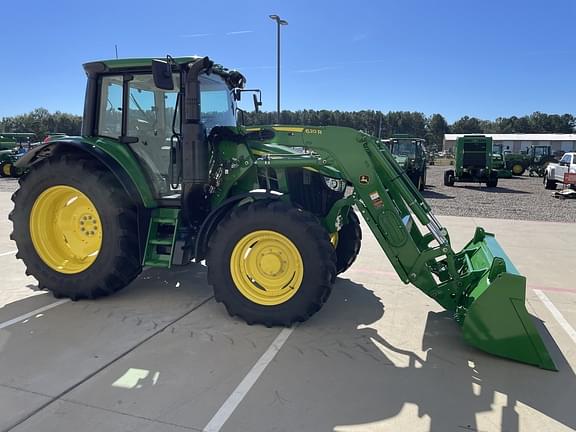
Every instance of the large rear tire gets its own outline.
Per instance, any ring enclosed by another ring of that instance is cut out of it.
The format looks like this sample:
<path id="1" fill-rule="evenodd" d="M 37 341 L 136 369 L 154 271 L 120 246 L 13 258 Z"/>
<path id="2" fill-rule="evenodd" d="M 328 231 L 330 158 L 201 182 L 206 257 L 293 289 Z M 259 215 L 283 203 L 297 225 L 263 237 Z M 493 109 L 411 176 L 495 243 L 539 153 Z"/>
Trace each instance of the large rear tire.
<path id="1" fill-rule="evenodd" d="M 262 200 L 235 208 L 220 224 L 210 240 L 207 258 L 209 284 L 213 285 L 216 302 L 223 302 L 230 316 L 238 316 L 250 324 L 263 324 L 267 326 L 288 326 L 295 322 L 303 322 L 320 309 L 329 296 L 336 271 L 336 255 L 327 232 L 312 214 L 279 200 Z"/>
<path id="2" fill-rule="evenodd" d="M 39 288 L 51 291 L 55 297 L 66 297 L 74 300 L 95 298 L 112 294 L 129 284 L 141 271 L 135 206 L 109 171 L 92 160 L 73 155 L 68 155 L 57 159 L 50 159 L 35 166 L 20 179 L 20 188 L 13 194 L 14 208 L 9 217 L 13 224 L 12 239 L 16 242 L 18 249 L 17 257 L 23 260 L 27 268 L 26 273 L 38 279 Z"/>
<path id="3" fill-rule="evenodd" d="M 493 188 L 497 187 L 498 183 L 498 174 L 493 172 L 486 182 L 487 189 L 488 188 Z"/>
<path id="4" fill-rule="evenodd" d="M 10 162 L 6 161 L 0 163 L 0 177 L 4 178 L 6 177 L 10 177 L 12 169 L 12 165 Z"/>
<path id="5" fill-rule="evenodd" d="M 513 163 L 512 161 L 511 168 L 512 174 L 515 176 L 522 176 L 524 173 L 526 168 L 521 162 L 515 161 Z"/>
<path id="6" fill-rule="evenodd" d="M 350 209 L 348 215 L 348 223 L 341 228 L 337 233 L 336 252 L 337 261 L 336 268 L 336 275 L 344 272 L 352 266 L 358 255 L 361 247 L 362 235 L 359 219 L 353 209 Z"/>

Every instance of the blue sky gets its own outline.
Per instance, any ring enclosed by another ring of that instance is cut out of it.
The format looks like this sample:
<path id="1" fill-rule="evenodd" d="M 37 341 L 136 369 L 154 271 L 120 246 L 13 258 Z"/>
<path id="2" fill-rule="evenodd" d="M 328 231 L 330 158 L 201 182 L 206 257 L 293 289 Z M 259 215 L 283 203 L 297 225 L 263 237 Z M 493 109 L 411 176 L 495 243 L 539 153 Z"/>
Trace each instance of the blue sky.
<path id="1" fill-rule="evenodd" d="M 276 58 L 275 24 L 267 17 L 275 12 L 290 23 L 282 29 L 282 107 L 286 109 L 407 110 L 444 114 L 450 122 L 466 114 L 492 120 L 499 116 L 522 115 L 537 111 L 552 113 L 576 112 L 576 2 L 572 0 L 535 1 L 531 0 L 364 0 L 346 1 L 302 0 L 188 1 L 173 0 L 169 2 L 100 0 L 96 2 L 48 1 L 4 1 L 0 26 L 0 117 L 23 113 L 39 107 L 81 114 L 84 94 L 85 78 L 81 64 L 87 61 L 114 57 L 114 44 L 118 45 L 120 57 L 208 54 L 216 62 L 243 72 L 248 77 L 248 86 L 263 89 L 264 110 L 275 110 Z"/>

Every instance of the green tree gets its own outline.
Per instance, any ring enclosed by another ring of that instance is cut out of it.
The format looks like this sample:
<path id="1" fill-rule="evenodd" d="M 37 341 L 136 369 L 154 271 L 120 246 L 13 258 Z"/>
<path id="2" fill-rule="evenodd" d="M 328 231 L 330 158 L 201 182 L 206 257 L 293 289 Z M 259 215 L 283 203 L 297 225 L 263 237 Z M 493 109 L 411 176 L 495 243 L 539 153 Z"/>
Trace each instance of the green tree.
<path id="1" fill-rule="evenodd" d="M 483 133 L 484 131 L 482 123 L 479 119 L 474 117 L 464 116 L 455 122 L 450 128 L 452 133 L 461 134 L 466 134 Z"/>
<path id="2" fill-rule="evenodd" d="M 445 119 L 441 114 L 433 114 L 428 121 L 426 138 L 428 145 L 431 151 L 436 151 L 442 148 L 443 144 L 444 135 L 450 131 L 449 125 Z"/>

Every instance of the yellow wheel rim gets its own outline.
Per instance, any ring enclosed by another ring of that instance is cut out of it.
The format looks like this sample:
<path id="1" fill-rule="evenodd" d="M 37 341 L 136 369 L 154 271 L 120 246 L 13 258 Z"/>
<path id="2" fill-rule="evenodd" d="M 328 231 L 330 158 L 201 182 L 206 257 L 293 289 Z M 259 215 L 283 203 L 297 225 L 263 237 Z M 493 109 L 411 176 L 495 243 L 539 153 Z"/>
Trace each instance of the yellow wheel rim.
<path id="1" fill-rule="evenodd" d="M 267 306 L 279 305 L 287 301 L 295 295 L 299 289 L 303 280 L 304 268 L 301 256 L 297 248 L 292 241 L 285 236 L 274 231 L 264 230 L 258 230 L 250 233 L 243 237 L 235 246 L 232 252 L 230 263 L 230 271 L 234 283 L 243 296 L 254 303 Z"/>
<path id="2" fill-rule="evenodd" d="M 85 194 L 70 186 L 59 185 L 48 188 L 38 196 L 32 208 L 29 222 L 31 237 L 35 250 L 44 263 L 57 272 L 68 274 L 76 274 L 88 269 L 95 261 L 102 245 L 102 226 L 100 217 L 93 203 Z"/>
<path id="3" fill-rule="evenodd" d="M 10 176 L 11 174 L 11 164 L 9 163 L 7 163 L 2 166 L 3 175 L 4 174 L 6 176 Z"/>
<path id="4" fill-rule="evenodd" d="M 522 165 L 518 164 L 514 164 L 512 168 L 512 172 L 517 175 L 520 175 L 518 174 L 522 173 L 523 169 Z"/>

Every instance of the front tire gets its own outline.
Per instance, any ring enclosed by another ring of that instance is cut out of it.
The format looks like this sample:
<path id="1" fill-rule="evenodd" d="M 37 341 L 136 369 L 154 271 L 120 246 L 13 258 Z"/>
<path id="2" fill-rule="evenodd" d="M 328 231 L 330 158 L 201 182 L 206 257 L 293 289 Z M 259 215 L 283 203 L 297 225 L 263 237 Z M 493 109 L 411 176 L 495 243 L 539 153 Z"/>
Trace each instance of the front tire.
<path id="1" fill-rule="evenodd" d="M 17 257 L 23 260 L 27 268 L 26 273 L 38 279 L 40 289 L 51 291 L 58 298 L 65 297 L 75 300 L 96 298 L 114 293 L 129 284 L 141 271 L 136 223 L 136 208 L 111 173 L 92 160 L 73 155 L 67 155 L 61 158 L 50 159 L 35 166 L 20 179 L 20 188 L 13 194 L 14 208 L 9 217 L 13 224 L 12 239 L 16 242 L 18 249 Z"/>
<path id="2" fill-rule="evenodd" d="M 210 239 L 207 259 L 209 284 L 213 285 L 216 302 L 223 302 L 230 316 L 238 316 L 250 324 L 263 324 L 267 326 L 289 326 L 293 323 L 305 321 L 321 308 L 329 296 L 336 271 L 336 255 L 327 232 L 312 214 L 279 200 L 262 200 L 235 208 L 219 226 Z"/>
<path id="3" fill-rule="evenodd" d="M 425 190 L 426 182 L 426 171 L 425 169 L 421 176 L 420 180 L 419 191 L 421 192 Z"/>
<path id="4" fill-rule="evenodd" d="M 557 182 L 554 180 L 550 180 L 548 177 L 547 172 L 546 174 L 545 172 L 543 181 L 545 185 L 545 189 L 550 190 L 556 190 L 557 186 Z"/>
<path id="5" fill-rule="evenodd" d="M 455 174 L 453 170 L 449 170 L 444 173 L 444 185 L 447 186 L 451 187 L 454 186 L 455 180 Z"/>
<path id="6" fill-rule="evenodd" d="M 337 233 L 336 254 L 337 260 L 336 269 L 336 275 L 344 272 L 352 266 L 358 255 L 361 247 L 362 235 L 359 218 L 351 208 L 348 213 L 348 223 L 341 228 Z"/>

